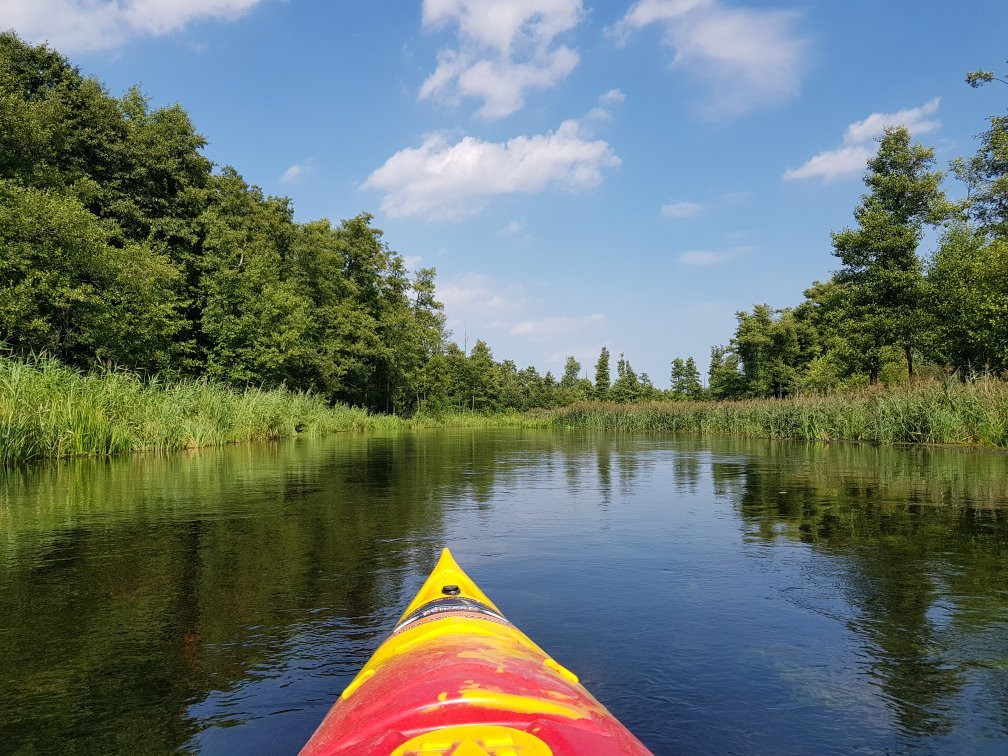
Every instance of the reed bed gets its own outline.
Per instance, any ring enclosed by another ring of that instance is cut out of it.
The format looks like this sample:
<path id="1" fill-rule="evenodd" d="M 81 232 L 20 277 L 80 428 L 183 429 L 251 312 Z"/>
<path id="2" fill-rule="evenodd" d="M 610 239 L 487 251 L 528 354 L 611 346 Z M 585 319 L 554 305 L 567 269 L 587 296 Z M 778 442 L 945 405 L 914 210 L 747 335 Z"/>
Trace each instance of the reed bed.
<path id="1" fill-rule="evenodd" d="M 133 451 L 165 451 L 292 436 L 401 426 L 402 420 L 371 415 L 364 410 L 342 406 L 331 407 L 319 397 L 282 390 L 234 389 L 213 382 L 197 381 L 164 382 L 144 381 L 134 374 L 117 370 L 83 374 L 47 357 L 26 361 L 0 358 L 0 463 L 77 456 L 106 456 Z"/>
<path id="2" fill-rule="evenodd" d="M 606 430 L 673 433 L 680 432 L 729 434 L 741 436 L 819 441 L 842 440 L 893 443 L 965 444 L 1008 447 L 1008 384 L 999 380 L 982 378 L 972 382 L 945 381 L 925 382 L 893 388 L 834 395 L 812 395 L 780 400 L 755 400 L 720 402 L 664 402 L 633 404 L 581 403 L 549 411 L 545 415 L 557 426 Z"/>
<path id="3" fill-rule="evenodd" d="M 138 451 L 167 451 L 294 436 L 369 430 L 394 431 L 423 428 L 564 427 L 637 432 L 732 434 L 737 436 L 821 441 L 842 440 L 893 443 L 962 444 L 1008 447 L 1008 383 L 986 377 L 970 382 L 924 382 L 895 388 L 825 396 L 813 395 L 781 400 L 754 400 L 725 402 L 585 403 L 526 413 L 454 413 L 404 418 L 371 414 L 363 409 L 328 405 L 321 397 L 283 390 L 235 389 L 210 381 L 145 381 L 130 372 L 108 371 L 84 374 L 45 356 L 24 362 L 0 356 L 0 463 L 80 456 L 105 456 Z"/>
<path id="4" fill-rule="evenodd" d="M 499 427 L 520 428 L 541 428 L 552 427 L 554 423 L 551 417 L 542 411 L 520 412 L 460 412 L 456 411 L 442 414 L 418 414 L 404 421 L 407 426 L 414 429 L 425 428 L 495 428 Z"/>

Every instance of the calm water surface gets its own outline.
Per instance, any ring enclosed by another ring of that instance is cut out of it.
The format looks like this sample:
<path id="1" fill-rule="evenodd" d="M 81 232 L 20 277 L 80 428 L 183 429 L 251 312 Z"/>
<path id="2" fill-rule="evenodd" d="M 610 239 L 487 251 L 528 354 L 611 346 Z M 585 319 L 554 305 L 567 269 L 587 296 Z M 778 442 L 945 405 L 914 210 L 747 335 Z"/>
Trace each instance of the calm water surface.
<path id="1" fill-rule="evenodd" d="M 1008 752 L 1008 457 L 991 453 L 540 431 L 436 431 L 394 436 L 342 436 L 168 456 L 73 462 L 0 471 L 0 752 L 283 753 L 298 749 L 395 620 L 446 545 L 509 617 L 561 662 L 656 752 Z"/>

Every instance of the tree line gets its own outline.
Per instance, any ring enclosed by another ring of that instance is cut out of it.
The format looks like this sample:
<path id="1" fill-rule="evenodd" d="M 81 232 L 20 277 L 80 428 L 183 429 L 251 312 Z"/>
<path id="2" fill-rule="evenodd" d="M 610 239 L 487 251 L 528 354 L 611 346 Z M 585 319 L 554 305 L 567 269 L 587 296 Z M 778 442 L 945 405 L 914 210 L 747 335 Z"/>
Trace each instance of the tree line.
<path id="1" fill-rule="evenodd" d="M 679 391 L 662 392 L 621 357 L 611 387 L 607 350 L 592 382 L 580 376 L 581 364 L 570 356 L 561 378 L 494 357 L 482 339 L 468 353 L 450 340 L 433 267 L 407 272 L 402 256 L 387 245 L 367 212 L 334 224 L 327 220 L 296 223 L 289 198 L 266 196 L 230 166 L 217 167 L 201 153 L 207 143 L 180 105 L 156 108 L 135 88 L 116 98 L 52 48 L 27 45 L 13 33 L 0 34 L 0 345 L 13 355 L 48 354 L 84 371 L 100 365 L 124 368 L 149 376 L 206 378 L 236 386 L 286 387 L 382 412 L 509 411 L 553 406 L 588 399 L 636 400 L 699 395 L 700 381 L 694 360 L 677 360 L 688 379 Z"/>
<path id="2" fill-rule="evenodd" d="M 233 168 L 216 166 L 201 153 L 207 143 L 180 105 L 156 108 L 136 88 L 117 98 L 47 46 L 30 46 L 9 32 L 0 36 L 0 344 L 16 355 L 47 353 L 81 370 L 109 364 L 152 376 L 203 377 L 237 386 L 284 387 L 387 413 L 524 410 L 586 400 L 637 401 L 780 396 L 898 380 L 921 372 L 1004 373 L 1008 368 L 1008 116 L 991 116 L 975 156 L 953 160 L 949 171 L 967 187 L 964 200 L 947 200 L 932 149 L 912 142 L 905 128 L 888 128 L 864 177 L 868 190 L 854 213 L 855 225 L 832 235 L 840 269 L 826 282 L 815 282 L 797 307 L 776 309 L 764 303 L 737 315 L 737 331 L 727 345 L 713 347 L 705 387 L 693 357 L 672 360 L 667 391 L 620 355 L 611 376 L 611 354 L 603 347 L 590 380 L 575 357 L 568 357 L 561 377 L 495 358 L 482 339 L 467 353 L 449 338 L 433 267 L 410 272 L 366 212 L 342 221 L 295 222 L 290 199 L 263 195 Z M 939 248 L 925 261 L 917 249 L 926 227 L 940 228 Z M 966 79 L 974 87 L 1000 79 L 982 70 Z"/>
<path id="3" fill-rule="evenodd" d="M 962 200 L 951 202 L 941 187 L 946 174 L 936 169 L 934 149 L 912 142 L 906 127 L 887 128 L 863 178 L 867 189 L 854 213 L 855 225 L 832 234 L 833 253 L 841 266 L 827 281 L 815 281 L 804 293 L 804 300 L 795 307 L 776 309 L 767 304 L 756 304 L 750 312 L 738 312 L 735 334 L 727 345 L 713 347 L 707 389 L 711 399 L 786 396 L 801 392 L 828 392 L 861 385 L 910 380 L 921 373 L 957 376 L 964 380 L 983 374 L 1004 377 L 1008 371 L 1008 116 L 992 116 L 979 138 L 979 147 L 975 155 L 952 160 L 948 172 L 966 188 Z M 937 231 L 937 248 L 923 259 L 918 251 L 924 231 L 929 227 Z M 969 73 L 966 82 L 975 87 L 997 79 L 988 71 Z"/>
<path id="4" fill-rule="evenodd" d="M 424 367 L 445 339 L 443 308 L 435 299 L 435 270 L 423 268 L 410 276 L 400 255 L 385 244 L 370 215 L 362 214 L 334 225 L 326 220 L 298 224 L 288 198 L 266 196 L 230 166 L 218 170 L 201 152 L 206 143 L 180 105 L 154 109 L 136 88 L 117 99 L 50 48 L 25 44 L 13 34 L 0 35 L 0 338 L 14 354 L 47 353 L 84 370 L 100 363 L 166 376 L 202 376 L 236 385 L 284 386 L 383 411 L 406 411 L 416 405 Z"/>

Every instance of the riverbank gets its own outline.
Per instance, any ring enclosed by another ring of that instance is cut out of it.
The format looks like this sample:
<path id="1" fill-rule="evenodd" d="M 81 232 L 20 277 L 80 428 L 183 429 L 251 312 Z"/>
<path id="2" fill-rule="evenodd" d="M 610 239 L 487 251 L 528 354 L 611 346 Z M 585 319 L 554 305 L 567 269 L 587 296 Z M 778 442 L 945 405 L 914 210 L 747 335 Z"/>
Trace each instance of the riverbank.
<path id="1" fill-rule="evenodd" d="M 329 406 L 319 397 L 282 390 L 261 390 L 253 388 L 238 391 L 208 381 L 144 382 L 131 373 L 114 371 L 83 374 L 47 357 L 25 362 L 2 358 L 0 362 L 0 462 L 79 456 L 106 456 L 135 451 L 167 451 L 308 434 L 373 429 L 396 423 L 397 419 L 372 415 L 361 409 Z"/>
<path id="2" fill-rule="evenodd" d="M 281 390 L 235 389 L 209 381 L 145 382 L 132 373 L 115 371 L 84 374 L 46 357 L 27 362 L 0 357 L 0 463 L 80 456 L 105 457 L 128 452 L 165 451 L 338 432 L 377 430 L 394 431 L 414 428 L 559 427 L 628 432 L 711 433 L 748 437 L 822 441 L 841 440 L 886 443 L 960 444 L 1008 448 L 1008 384 L 1002 381 L 934 382 L 840 395 L 726 402 L 586 403 L 524 413 L 421 415 L 409 418 L 373 414 L 357 407 L 331 406 L 318 396 Z"/>
<path id="3" fill-rule="evenodd" d="M 0 463 L 83 456 L 106 457 L 129 452 L 172 451 L 253 441 L 350 431 L 399 430 L 421 427 L 544 427 L 551 424 L 546 417 L 517 413 L 476 414 L 466 413 L 406 418 L 370 413 L 363 409 L 340 405 L 331 406 L 318 396 L 284 390 L 236 389 L 208 381 L 145 382 L 133 373 L 118 371 L 82 373 L 43 356 L 27 362 L 0 357 Z"/>
<path id="4" fill-rule="evenodd" d="M 786 399 L 713 402 L 666 402 L 633 404 L 581 403 L 549 411 L 545 415 L 557 426 L 621 431 L 674 433 L 679 432 L 728 434 L 749 437 L 819 441 L 840 440 L 883 443 L 956 444 L 1008 447 L 1008 384 L 1002 381 L 982 379 L 972 382 L 929 382 L 883 389 L 827 396 L 805 396 Z"/>

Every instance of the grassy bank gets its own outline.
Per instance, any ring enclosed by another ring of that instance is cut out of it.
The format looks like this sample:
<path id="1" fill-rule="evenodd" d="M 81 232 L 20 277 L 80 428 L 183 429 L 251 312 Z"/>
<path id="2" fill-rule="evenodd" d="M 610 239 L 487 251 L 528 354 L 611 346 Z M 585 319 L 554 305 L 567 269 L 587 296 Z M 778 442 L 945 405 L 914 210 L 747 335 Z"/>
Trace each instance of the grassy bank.
<path id="1" fill-rule="evenodd" d="M 371 414 L 364 410 L 342 406 L 331 407 L 319 397 L 282 390 L 236 389 L 199 380 L 173 383 L 146 382 L 124 371 L 83 374 L 45 357 L 27 363 L 0 357 L 0 463 L 77 456 L 104 456 L 137 451 L 167 451 L 248 441 L 359 430 L 396 430 L 412 428 L 570 427 L 617 431 L 719 433 L 739 436 L 807 440 L 845 440 L 890 443 L 976 444 L 1008 448 L 1008 384 L 998 381 L 923 383 L 891 389 L 839 395 L 728 402 L 676 402 L 635 404 L 581 403 L 551 410 L 525 413 L 422 415 L 407 419 Z"/>
<path id="2" fill-rule="evenodd" d="M 299 433 L 315 434 L 401 425 L 398 419 L 371 415 L 363 410 L 346 407 L 330 407 L 318 397 L 285 391 L 249 389 L 236 391 L 215 383 L 188 381 L 167 384 L 145 383 L 130 373 L 113 372 L 82 374 L 46 357 L 27 363 L 0 357 L 0 462 L 84 455 L 105 456 L 132 451 L 171 450 L 293 436 Z"/>
<path id="3" fill-rule="evenodd" d="M 520 428 L 542 428 L 551 427 L 555 424 L 549 414 L 541 411 L 527 412 L 512 411 L 487 413 L 457 412 L 436 415 L 420 414 L 402 421 L 405 426 L 416 429 L 423 428 L 493 428 L 497 427 Z"/>
<path id="4" fill-rule="evenodd" d="M 26 362 L 0 357 L 0 463 L 80 456 L 103 456 L 142 451 L 166 451 L 343 431 L 390 430 L 431 427 L 546 427 L 552 422 L 545 417 L 519 413 L 423 415 L 408 419 L 369 413 L 363 409 L 340 406 L 331 407 L 319 397 L 284 390 L 236 389 L 205 381 L 145 382 L 132 373 L 115 371 L 83 374 L 47 357 Z"/>
<path id="5" fill-rule="evenodd" d="M 755 437 L 807 440 L 845 440 L 890 443 L 924 443 L 977 444 L 1008 448 L 1008 383 L 992 380 L 980 380 L 970 383 L 930 382 L 882 390 L 827 396 L 810 396 L 779 400 L 760 400 L 721 402 L 680 402 L 635 404 L 581 403 L 550 411 L 546 416 L 558 426 L 626 431 L 719 433 Z"/>

